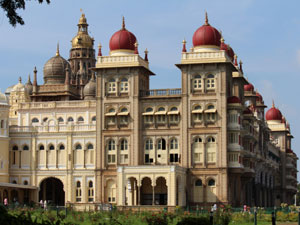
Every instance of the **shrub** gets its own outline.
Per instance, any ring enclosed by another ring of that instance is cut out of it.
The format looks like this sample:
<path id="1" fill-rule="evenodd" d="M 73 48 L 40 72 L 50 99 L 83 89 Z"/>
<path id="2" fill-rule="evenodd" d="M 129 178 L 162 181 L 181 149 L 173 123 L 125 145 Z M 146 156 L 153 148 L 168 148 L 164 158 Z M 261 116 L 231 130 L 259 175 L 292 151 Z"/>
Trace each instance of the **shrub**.
<path id="1" fill-rule="evenodd" d="M 209 222 L 209 217 L 196 217 L 191 216 L 187 217 L 182 217 L 181 221 L 176 224 L 178 225 L 208 225 L 210 221 Z"/>

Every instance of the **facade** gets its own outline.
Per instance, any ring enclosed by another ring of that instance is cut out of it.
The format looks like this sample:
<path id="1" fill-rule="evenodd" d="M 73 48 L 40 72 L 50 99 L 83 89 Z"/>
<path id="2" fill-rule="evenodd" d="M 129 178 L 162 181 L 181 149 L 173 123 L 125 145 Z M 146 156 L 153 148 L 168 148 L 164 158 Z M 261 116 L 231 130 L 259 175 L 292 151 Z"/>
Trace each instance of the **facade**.
<path id="1" fill-rule="evenodd" d="M 184 40 L 180 63 L 176 65 L 181 72 L 181 89 L 149 89 L 150 77 L 154 75 L 149 66 L 147 49 L 143 58 L 139 55 L 137 37 L 126 29 L 124 19 L 121 29 L 112 35 L 109 45 L 111 54 L 103 57 L 100 44 L 97 59 L 95 56 L 94 41 L 88 34 L 88 24 L 83 13 L 78 24 L 78 33 L 72 40 L 69 60 L 64 59 L 57 48 L 56 55 L 46 62 L 43 72 L 44 84 L 37 85 L 37 72 L 35 68 L 33 83 L 29 79 L 25 85 L 21 81 L 7 90 L 1 101 L 1 140 L 7 144 L 1 145 L 0 197 L 23 202 L 47 200 L 59 205 L 72 204 L 79 209 L 90 209 L 99 203 L 110 203 L 122 207 L 130 207 L 152 205 L 166 205 L 170 207 L 192 205 L 230 204 L 234 206 L 246 205 L 255 206 L 274 206 L 284 202 L 292 205 L 297 189 L 297 156 L 291 149 L 292 136 L 290 126 L 281 113 L 274 105 L 266 113 L 263 98 L 244 77 L 241 63 L 237 64 L 237 57 L 218 31 L 208 23 L 207 15 L 204 24 L 193 35 L 193 46 L 188 52 Z"/>

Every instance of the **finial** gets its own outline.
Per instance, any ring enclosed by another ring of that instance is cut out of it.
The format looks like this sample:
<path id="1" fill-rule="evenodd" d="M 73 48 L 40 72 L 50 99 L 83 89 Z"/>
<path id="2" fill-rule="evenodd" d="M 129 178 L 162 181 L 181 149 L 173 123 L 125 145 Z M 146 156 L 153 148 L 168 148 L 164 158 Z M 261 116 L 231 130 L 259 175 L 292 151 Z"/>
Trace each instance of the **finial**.
<path id="1" fill-rule="evenodd" d="M 101 49 L 102 47 L 100 43 L 98 45 L 98 56 L 102 56 L 102 52 Z"/>
<path id="2" fill-rule="evenodd" d="M 239 63 L 241 72 L 243 72 L 242 66 L 243 62 L 242 63 L 241 59 Z"/>
<path id="3" fill-rule="evenodd" d="M 237 59 L 237 55 L 235 53 L 234 58 L 234 64 L 237 68 L 238 64 Z"/>
<path id="4" fill-rule="evenodd" d="M 20 84 L 22 81 L 21 75 L 18 80 Z"/>
<path id="5" fill-rule="evenodd" d="M 208 15 L 206 10 L 205 13 L 205 24 L 203 25 L 209 25 L 208 20 Z"/>
<path id="6" fill-rule="evenodd" d="M 275 108 L 274 99 L 272 101 L 272 108 Z"/>
<path id="7" fill-rule="evenodd" d="M 186 42 L 185 37 L 182 42 L 183 45 L 182 52 L 186 52 Z"/>
<path id="8" fill-rule="evenodd" d="M 28 75 L 28 79 L 27 83 L 30 84 L 31 83 L 30 74 Z"/>
<path id="9" fill-rule="evenodd" d="M 59 43 L 58 41 L 57 46 L 56 56 L 57 56 L 61 55 L 59 53 Z"/>
<path id="10" fill-rule="evenodd" d="M 125 17 L 123 15 L 122 20 L 122 30 L 125 30 Z"/>
<path id="11" fill-rule="evenodd" d="M 144 52 L 145 54 L 144 60 L 147 61 L 148 61 L 148 52 L 147 47 Z"/>
<path id="12" fill-rule="evenodd" d="M 138 42 L 136 41 L 134 45 L 135 47 L 135 49 L 134 54 L 138 54 Z"/>
<path id="13" fill-rule="evenodd" d="M 34 71 L 34 76 L 33 85 L 36 86 L 37 86 L 37 70 L 35 65 L 34 69 L 33 73 Z"/>

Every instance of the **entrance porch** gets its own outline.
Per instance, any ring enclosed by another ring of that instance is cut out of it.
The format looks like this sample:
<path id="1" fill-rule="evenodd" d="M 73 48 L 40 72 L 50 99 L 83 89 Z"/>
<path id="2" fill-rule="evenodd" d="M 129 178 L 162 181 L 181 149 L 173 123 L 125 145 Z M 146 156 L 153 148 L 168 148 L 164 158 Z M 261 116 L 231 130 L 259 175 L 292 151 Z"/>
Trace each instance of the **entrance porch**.
<path id="1" fill-rule="evenodd" d="M 186 169 L 178 166 L 144 166 L 130 166 L 118 167 L 117 180 L 118 183 L 117 188 L 117 205 L 120 206 L 174 206 L 186 206 Z"/>

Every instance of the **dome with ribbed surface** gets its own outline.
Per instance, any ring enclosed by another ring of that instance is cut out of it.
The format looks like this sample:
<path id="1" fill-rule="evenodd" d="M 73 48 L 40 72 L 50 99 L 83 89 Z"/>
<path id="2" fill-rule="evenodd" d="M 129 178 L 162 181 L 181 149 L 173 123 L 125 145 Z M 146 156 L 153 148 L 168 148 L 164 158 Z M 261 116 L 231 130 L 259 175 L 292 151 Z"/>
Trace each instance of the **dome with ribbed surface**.
<path id="1" fill-rule="evenodd" d="M 244 86 L 244 91 L 253 91 L 254 90 L 254 86 L 250 83 L 245 85 Z"/>
<path id="2" fill-rule="evenodd" d="M 207 13 L 205 19 L 205 24 L 196 30 L 193 36 L 193 46 L 196 47 L 207 46 L 211 46 L 220 47 L 221 41 L 221 35 L 219 31 L 215 28 L 211 26 L 210 25 L 208 22 Z"/>
<path id="3" fill-rule="evenodd" d="M 56 56 L 55 56 L 50 59 L 45 63 L 43 73 L 44 71 L 44 83 L 47 84 L 64 84 L 65 80 L 65 72 L 67 68 L 70 69 L 70 66 L 67 60 L 66 60 L 62 57 L 59 54 L 59 50 L 57 50 Z"/>
<path id="4" fill-rule="evenodd" d="M 110 51 L 123 50 L 128 51 L 133 53 L 135 49 L 135 44 L 137 41 L 137 40 L 134 34 L 129 31 L 125 28 L 125 22 L 123 17 L 123 20 L 122 29 L 114 33 L 111 38 L 109 43 Z"/>
<path id="5" fill-rule="evenodd" d="M 273 102 L 272 108 L 269 109 L 266 114 L 266 120 L 269 121 L 271 120 L 280 121 L 281 123 L 282 119 L 282 115 L 280 110 L 276 108 L 275 107 L 275 106 Z"/>
<path id="6" fill-rule="evenodd" d="M 84 91 L 84 99 L 86 100 L 90 99 L 94 99 L 96 94 L 96 83 L 94 74 L 93 73 L 91 80 L 85 85 L 84 89 L 83 93 Z"/>
<path id="7" fill-rule="evenodd" d="M 228 98 L 227 101 L 228 104 L 241 104 L 241 103 L 240 99 L 236 96 L 232 96 Z"/>

